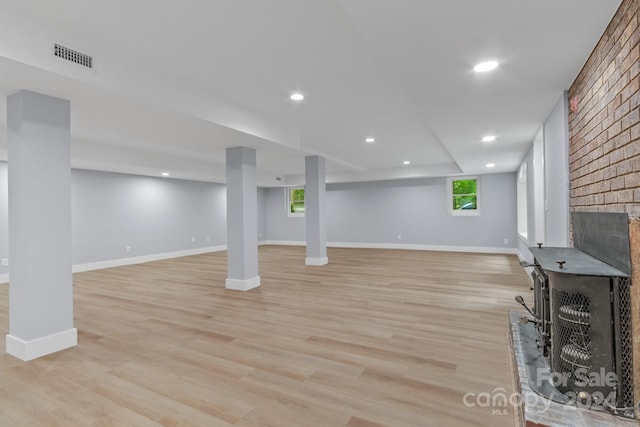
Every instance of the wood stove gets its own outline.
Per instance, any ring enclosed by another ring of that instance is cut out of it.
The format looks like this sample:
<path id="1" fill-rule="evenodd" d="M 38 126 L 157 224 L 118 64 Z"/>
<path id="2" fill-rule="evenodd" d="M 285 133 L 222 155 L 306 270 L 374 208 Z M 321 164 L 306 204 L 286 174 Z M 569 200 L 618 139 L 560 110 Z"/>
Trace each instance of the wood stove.
<path id="1" fill-rule="evenodd" d="M 537 390 L 554 400 L 610 412 L 630 418 L 634 417 L 634 398 L 633 383 L 629 244 L 627 214 L 578 212 L 572 215 L 574 248 L 539 247 L 529 248 L 535 259 L 533 273 L 535 306 L 533 312 L 538 352 L 549 365 L 548 383 Z"/>

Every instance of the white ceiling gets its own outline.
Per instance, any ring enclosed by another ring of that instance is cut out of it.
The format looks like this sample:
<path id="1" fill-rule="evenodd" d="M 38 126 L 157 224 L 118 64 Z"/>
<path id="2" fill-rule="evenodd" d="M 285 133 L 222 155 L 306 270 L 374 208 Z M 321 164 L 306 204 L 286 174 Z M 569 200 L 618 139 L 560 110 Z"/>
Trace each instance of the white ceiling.
<path id="1" fill-rule="evenodd" d="M 562 91 L 568 89 L 620 4 L 620 0 L 187 0 L 176 2 L 150 0 L 0 0 L 0 96 L 26 89 L 72 100 L 72 166 L 82 168 L 153 175 L 166 171 L 178 178 L 224 182 L 224 148 L 242 145 L 257 149 L 260 186 L 302 183 L 305 156 L 315 154 L 327 157 L 328 181 L 350 181 L 515 171 Z M 95 66 L 92 71 L 52 56 L 53 42 L 93 55 Z M 472 72 L 474 63 L 493 58 L 502 64 L 495 72 L 480 74 Z M 297 105 L 287 98 L 294 91 L 304 92 L 306 99 Z M 0 127 L 6 127 L 5 101 L 0 107 Z M 497 140 L 489 144 L 479 141 L 485 134 L 496 134 Z M 6 155 L 5 130 L 0 139 L 0 155 Z M 370 135 L 377 139 L 372 145 L 363 141 Z"/>

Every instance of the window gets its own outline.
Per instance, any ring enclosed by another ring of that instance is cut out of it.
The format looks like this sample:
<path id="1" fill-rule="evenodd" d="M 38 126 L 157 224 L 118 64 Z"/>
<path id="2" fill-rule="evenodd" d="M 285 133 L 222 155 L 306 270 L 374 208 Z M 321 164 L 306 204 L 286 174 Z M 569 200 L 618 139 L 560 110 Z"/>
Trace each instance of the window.
<path id="1" fill-rule="evenodd" d="M 296 188 L 290 188 L 286 189 L 287 193 L 287 212 L 289 217 L 295 217 L 304 216 L 305 208 L 304 195 L 304 191 L 305 191 L 303 187 L 298 187 Z"/>
<path id="2" fill-rule="evenodd" d="M 448 181 L 448 186 L 450 213 L 453 215 L 467 216 L 480 214 L 479 197 L 479 179 L 476 177 L 468 177 L 457 179 L 449 178 Z"/>
<path id="3" fill-rule="evenodd" d="M 528 235 L 527 223 L 528 219 L 527 214 L 527 163 L 523 163 L 518 172 L 517 183 L 517 228 L 519 235 L 526 240 Z"/>

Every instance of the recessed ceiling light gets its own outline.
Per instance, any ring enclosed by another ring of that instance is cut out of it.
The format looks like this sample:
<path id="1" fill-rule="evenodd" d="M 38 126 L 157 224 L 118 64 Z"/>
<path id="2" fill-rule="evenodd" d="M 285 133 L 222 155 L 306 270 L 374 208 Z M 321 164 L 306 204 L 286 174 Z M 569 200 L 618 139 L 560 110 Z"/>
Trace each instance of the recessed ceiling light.
<path id="1" fill-rule="evenodd" d="M 410 161 L 403 161 L 403 165 L 409 165 L 410 163 Z"/>
<path id="2" fill-rule="evenodd" d="M 477 72 L 487 72 L 496 69 L 499 65 L 497 61 L 487 61 L 479 63 L 474 67 L 474 71 Z"/>
<path id="3" fill-rule="evenodd" d="M 371 137 L 369 137 L 365 139 L 366 144 L 367 143 L 371 143 L 375 142 L 375 138 Z"/>
<path id="4" fill-rule="evenodd" d="M 167 172 L 163 172 L 160 174 L 164 177 L 167 177 L 171 175 Z"/>
<path id="5" fill-rule="evenodd" d="M 294 101 L 300 101 L 304 100 L 304 95 L 300 93 L 294 93 L 290 95 L 290 99 Z"/>
<path id="6" fill-rule="evenodd" d="M 495 167 L 495 163 L 487 163 L 486 166 L 487 168 L 491 168 Z"/>
<path id="7" fill-rule="evenodd" d="M 496 137 L 497 136 L 491 135 L 487 135 L 482 138 L 482 142 L 491 142 L 495 141 Z"/>

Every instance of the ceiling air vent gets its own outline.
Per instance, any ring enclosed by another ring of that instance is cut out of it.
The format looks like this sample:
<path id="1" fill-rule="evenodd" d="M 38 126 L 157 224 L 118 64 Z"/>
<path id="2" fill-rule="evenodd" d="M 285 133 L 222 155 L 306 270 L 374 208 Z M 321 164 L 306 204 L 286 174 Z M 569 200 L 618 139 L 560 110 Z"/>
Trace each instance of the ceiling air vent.
<path id="1" fill-rule="evenodd" d="M 89 68 L 93 68 L 93 64 L 92 57 L 90 56 L 74 50 L 58 44 L 54 44 L 54 55 L 61 58 L 75 63 Z"/>

